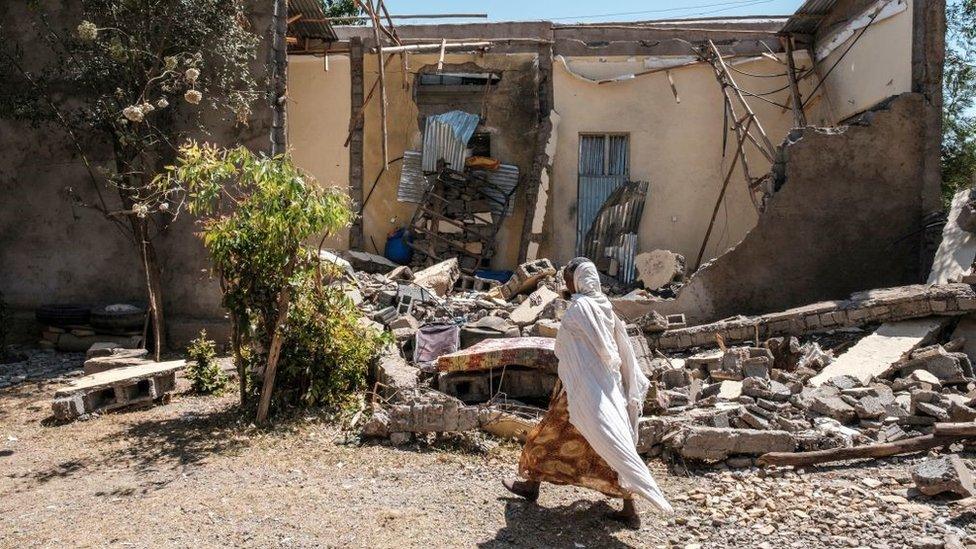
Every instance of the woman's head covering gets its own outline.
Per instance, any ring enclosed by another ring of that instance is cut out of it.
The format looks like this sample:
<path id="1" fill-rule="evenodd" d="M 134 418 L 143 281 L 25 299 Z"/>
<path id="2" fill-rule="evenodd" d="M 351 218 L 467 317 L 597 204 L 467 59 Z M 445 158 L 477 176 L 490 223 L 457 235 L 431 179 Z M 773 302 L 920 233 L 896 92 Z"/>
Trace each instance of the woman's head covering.
<path id="1" fill-rule="evenodd" d="M 584 258 L 576 258 L 581 260 L 575 267 L 573 271 L 573 280 L 576 288 L 576 292 L 585 296 L 594 297 L 601 294 L 601 285 L 598 271 L 594 263 L 588 259 Z"/>

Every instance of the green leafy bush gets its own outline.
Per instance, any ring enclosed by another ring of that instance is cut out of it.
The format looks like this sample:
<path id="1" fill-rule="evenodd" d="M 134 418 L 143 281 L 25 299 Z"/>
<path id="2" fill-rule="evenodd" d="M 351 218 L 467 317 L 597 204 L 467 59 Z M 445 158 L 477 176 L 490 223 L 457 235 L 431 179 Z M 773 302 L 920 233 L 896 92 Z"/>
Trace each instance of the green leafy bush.
<path id="1" fill-rule="evenodd" d="M 205 394 L 220 394 L 226 389 L 229 379 L 220 368 L 216 360 L 216 346 L 214 341 L 208 339 L 206 331 L 202 330 L 198 338 L 191 341 L 187 349 L 188 363 L 185 374 L 190 381 L 193 390 L 198 393 Z"/>
<path id="2" fill-rule="evenodd" d="M 257 394 L 258 384 L 250 380 L 253 373 L 264 375 L 271 363 L 278 364 L 272 401 L 280 405 L 342 406 L 349 395 L 364 388 L 367 365 L 383 343 L 383 336 L 360 324 L 358 311 L 335 283 L 337 275 L 320 262 L 318 254 L 304 244 L 334 233 L 351 222 L 353 216 L 348 197 L 338 190 L 324 189 L 294 165 L 288 155 L 270 156 L 255 154 L 243 148 L 221 149 L 212 146 L 191 144 L 182 148 L 176 163 L 161 178 L 161 188 L 180 188 L 186 195 L 189 212 L 201 216 L 201 236 L 221 285 L 224 307 L 231 313 L 233 358 L 240 374 L 242 403 Z M 272 361 L 276 343 L 281 343 L 276 363 Z"/>

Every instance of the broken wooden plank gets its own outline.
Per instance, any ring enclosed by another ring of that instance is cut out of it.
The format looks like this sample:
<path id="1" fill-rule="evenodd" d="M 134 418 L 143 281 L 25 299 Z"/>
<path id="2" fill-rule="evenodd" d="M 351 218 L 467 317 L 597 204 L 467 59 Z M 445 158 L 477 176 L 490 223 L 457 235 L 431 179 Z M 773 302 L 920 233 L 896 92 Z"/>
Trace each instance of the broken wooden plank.
<path id="1" fill-rule="evenodd" d="M 862 339 L 811 379 L 809 383 L 814 386 L 819 386 L 835 376 L 848 375 L 856 378 L 865 384 L 884 372 L 892 365 L 906 358 L 911 351 L 917 348 L 946 325 L 948 319 L 944 317 L 929 317 L 919 319 L 885 323 L 873 333 Z"/>
<path id="2" fill-rule="evenodd" d="M 888 443 L 871 444 L 853 447 L 837 448 L 806 452 L 775 452 L 762 455 L 756 462 L 761 465 L 794 466 L 803 466 L 856 459 L 881 458 L 923 451 L 946 445 L 959 440 L 976 437 L 976 422 L 965 422 L 961 423 L 935 423 L 933 434 L 910 438 Z"/>

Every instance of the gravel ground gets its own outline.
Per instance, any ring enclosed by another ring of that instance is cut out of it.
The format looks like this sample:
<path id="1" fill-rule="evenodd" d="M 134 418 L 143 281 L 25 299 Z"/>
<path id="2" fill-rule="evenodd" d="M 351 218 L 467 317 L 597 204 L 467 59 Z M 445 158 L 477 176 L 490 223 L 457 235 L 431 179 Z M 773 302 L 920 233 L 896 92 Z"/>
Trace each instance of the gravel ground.
<path id="1" fill-rule="evenodd" d="M 52 421 L 49 400 L 60 378 L 51 377 L 0 390 L 0 547 L 94 546 L 177 547 L 261 546 L 266 547 L 763 547 L 943 547 L 976 547 L 976 508 L 947 499 L 917 497 L 911 493 L 910 469 L 924 457 L 796 471 L 719 471 L 651 463 L 651 469 L 678 511 L 674 519 L 655 515 L 646 502 L 638 505 L 646 513 L 642 530 L 632 531 L 602 517 L 619 504 L 579 488 L 545 486 L 537 506 L 507 496 L 499 480 L 515 472 L 519 447 L 473 436 L 399 448 L 357 442 L 317 416 L 299 417 L 264 431 L 241 419 L 233 396 L 200 397 L 181 392 L 166 405 L 61 425 Z M 972 461 L 972 449 L 955 448 Z"/>

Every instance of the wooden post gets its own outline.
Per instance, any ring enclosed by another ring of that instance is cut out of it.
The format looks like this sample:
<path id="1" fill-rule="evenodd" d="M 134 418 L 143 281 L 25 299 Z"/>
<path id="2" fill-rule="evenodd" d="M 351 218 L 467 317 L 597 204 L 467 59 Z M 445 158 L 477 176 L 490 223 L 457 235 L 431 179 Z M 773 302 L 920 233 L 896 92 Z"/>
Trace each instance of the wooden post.
<path id="1" fill-rule="evenodd" d="M 440 46 L 439 61 L 438 59 L 437 72 L 439 73 L 443 70 L 443 66 L 445 58 L 446 45 L 447 43 L 446 39 L 442 39 Z"/>
<path id="2" fill-rule="evenodd" d="M 697 270 L 700 265 L 708 242 L 713 229 L 717 214 L 724 199 L 728 185 L 735 168 L 736 163 L 740 156 L 745 141 L 744 136 L 740 135 L 737 141 L 737 148 L 730 167 L 724 180 L 718 197 L 712 213 L 709 225 L 696 260 L 694 270 Z M 748 119 L 744 128 L 745 132 L 747 133 L 753 121 L 753 117 L 747 115 Z M 737 126 L 739 121 L 736 121 Z"/>
<path id="3" fill-rule="evenodd" d="M 727 67 L 719 51 L 711 39 L 708 43 L 715 57 L 716 62 L 721 69 L 723 80 L 726 85 L 726 91 L 730 86 L 743 107 L 750 116 L 755 117 L 754 113 L 739 90 L 738 86 Z M 758 118 L 754 118 L 756 128 L 768 149 L 767 157 L 772 161 L 772 155 L 775 154 L 775 148 L 769 139 Z"/>
<path id="4" fill-rule="evenodd" d="M 381 99 L 381 123 L 383 164 L 385 168 L 389 164 L 388 145 L 387 97 L 385 83 L 385 66 L 379 32 L 380 25 L 379 18 L 374 8 L 373 8 L 368 1 L 362 4 L 367 10 L 372 20 L 373 25 L 373 34 L 377 49 L 377 59 L 379 70 L 379 74 L 378 81 Z"/>
<path id="5" fill-rule="evenodd" d="M 294 254 L 285 267 L 285 276 L 286 284 L 279 293 L 278 300 L 278 316 L 275 324 L 269 351 L 268 359 L 264 374 L 260 399 L 256 420 L 257 424 L 264 423 L 267 419 L 275 383 L 276 372 L 282 344 L 281 326 L 285 323 L 290 305 L 290 287 L 287 282 L 294 270 L 295 259 Z"/>
<path id="6" fill-rule="evenodd" d="M 805 127 L 807 124 L 804 111 L 802 106 L 803 104 L 797 82 L 794 55 L 793 40 L 791 35 L 779 37 L 785 48 L 787 56 L 787 72 L 791 93 L 793 114 L 796 127 Z"/>

